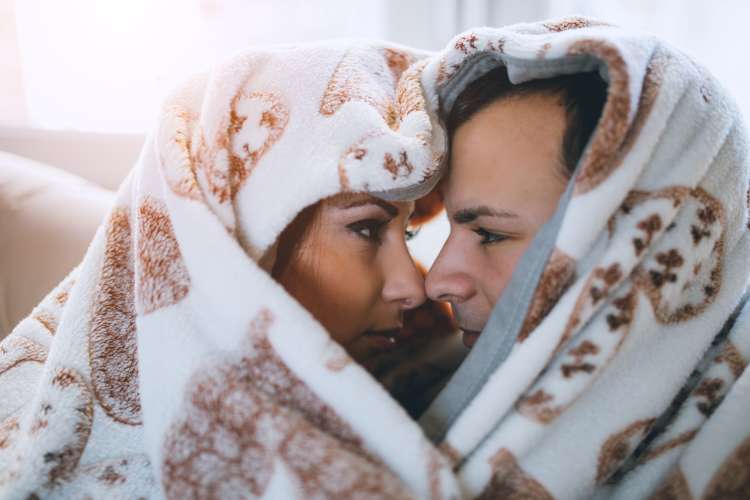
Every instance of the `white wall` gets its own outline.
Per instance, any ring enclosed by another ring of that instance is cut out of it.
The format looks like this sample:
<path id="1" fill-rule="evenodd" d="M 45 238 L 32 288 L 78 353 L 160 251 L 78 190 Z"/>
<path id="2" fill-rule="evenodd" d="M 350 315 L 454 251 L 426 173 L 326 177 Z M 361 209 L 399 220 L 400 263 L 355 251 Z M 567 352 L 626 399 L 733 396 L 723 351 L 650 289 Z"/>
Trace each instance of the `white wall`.
<path id="1" fill-rule="evenodd" d="M 287 44 L 317 39 L 339 37 L 383 38 L 385 34 L 385 4 L 377 0 L 315 0 L 176 0 L 15 0 L 19 46 L 23 59 L 22 69 L 30 124 L 36 127 L 120 133 L 145 132 L 153 122 L 161 100 L 167 92 L 186 77 L 206 68 L 238 51 L 254 45 Z"/>
<path id="2" fill-rule="evenodd" d="M 12 124 L 19 125 L 26 124 L 28 120 L 21 68 L 21 55 L 19 50 L 15 19 L 15 5 L 13 0 L 0 0 L 0 75 L 3 75 L 0 79 L 0 125 L 8 125 Z"/>
<path id="3" fill-rule="evenodd" d="M 150 128 L 162 96 L 183 77 L 250 45 L 291 43 L 324 38 L 349 37 L 379 38 L 431 50 L 440 50 L 455 34 L 473 26 L 506 24 L 577 14 L 592 16 L 654 33 L 682 48 L 717 76 L 737 100 L 746 117 L 750 115 L 750 69 L 745 52 L 750 45 L 750 32 L 745 25 L 750 17 L 750 1 L 725 0 L 720 3 L 697 0 L 389 0 L 0 0 L 0 148 L 63 167 L 112 189 L 137 156 L 144 132 Z M 443 217 L 423 231 L 410 246 L 424 263 L 432 262 L 448 229 Z"/>

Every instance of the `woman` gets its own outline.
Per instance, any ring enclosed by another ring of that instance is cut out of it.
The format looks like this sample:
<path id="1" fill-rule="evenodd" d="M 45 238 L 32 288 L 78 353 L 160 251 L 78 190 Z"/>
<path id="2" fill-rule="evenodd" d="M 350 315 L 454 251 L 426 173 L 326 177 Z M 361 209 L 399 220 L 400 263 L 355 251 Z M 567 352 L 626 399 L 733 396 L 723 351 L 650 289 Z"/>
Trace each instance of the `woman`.
<path id="1" fill-rule="evenodd" d="M 396 349 L 404 338 L 404 313 L 414 309 L 425 301 L 422 275 L 409 255 L 405 242 L 415 234 L 410 222 L 414 215 L 414 202 L 387 202 L 363 193 L 335 195 L 303 210 L 280 236 L 275 251 L 275 259 L 270 270 L 273 277 L 319 321 L 336 341 L 347 349 L 355 361 L 362 363 L 378 353 Z"/>
<path id="2" fill-rule="evenodd" d="M 406 69 L 425 55 L 401 47 L 361 43 L 323 45 L 250 51 L 183 85 L 165 104 L 157 126 L 80 265 L 3 341 L 0 357 L 0 488 L 3 497 L 110 497 L 229 498 L 264 495 L 275 498 L 366 495 L 403 498 L 441 489 L 455 492 L 449 466 L 400 406 L 365 368 L 403 388 L 391 367 L 426 344 L 420 332 L 440 332 L 440 307 L 424 305 L 422 274 L 408 255 L 405 241 L 413 223 L 433 210 L 412 202 L 434 186 L 443 148 L 442 134 L 435 134 L 418 83 L 418 68 Z"/>

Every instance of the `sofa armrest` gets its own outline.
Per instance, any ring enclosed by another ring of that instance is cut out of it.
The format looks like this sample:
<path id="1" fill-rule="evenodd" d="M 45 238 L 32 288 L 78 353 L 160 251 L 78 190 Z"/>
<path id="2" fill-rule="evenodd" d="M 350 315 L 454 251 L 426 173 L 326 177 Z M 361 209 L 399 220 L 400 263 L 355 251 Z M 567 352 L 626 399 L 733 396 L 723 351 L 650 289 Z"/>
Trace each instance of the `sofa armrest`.
<path id="1" fill-rule="evenodd" d="M 4 337 L 81 260 L 98 226 L 108 210 L 114 198 L 114 193 L 63 170 L 11 154 L 0 152 L 0 232 L 3 236 L 0 240 L 0 340 Z"/>

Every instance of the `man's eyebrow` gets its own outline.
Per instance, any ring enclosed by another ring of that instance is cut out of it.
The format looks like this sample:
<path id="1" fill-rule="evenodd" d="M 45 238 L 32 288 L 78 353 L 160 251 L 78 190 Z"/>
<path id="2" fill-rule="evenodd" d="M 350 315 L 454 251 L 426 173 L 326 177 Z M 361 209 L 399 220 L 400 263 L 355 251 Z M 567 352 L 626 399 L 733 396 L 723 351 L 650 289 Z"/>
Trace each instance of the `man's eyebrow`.
<path id="1" fill-rule="evenodd" d="M 346 209 L 373 204 L 377 205 L 383 209 L 392 217 L 396 217 L 399 211 L 397 207 L 390 203 L 384 201 L 377 198 L 366 198 L 364 199 L 357 199 L 345 204 L 342 208 Z"/>
<path id="2" fill-rule="evenodd" d="M 469 207 L 454 212 L 452 217 L 455 223 L 460 224 L 465 224 L 473 221 L 482 216 L 486 216 L 502 218 L 518 218 L 518 215 L 510 211 L 494 209 L 485 205 L 479 205 L 481 206 Z"/>

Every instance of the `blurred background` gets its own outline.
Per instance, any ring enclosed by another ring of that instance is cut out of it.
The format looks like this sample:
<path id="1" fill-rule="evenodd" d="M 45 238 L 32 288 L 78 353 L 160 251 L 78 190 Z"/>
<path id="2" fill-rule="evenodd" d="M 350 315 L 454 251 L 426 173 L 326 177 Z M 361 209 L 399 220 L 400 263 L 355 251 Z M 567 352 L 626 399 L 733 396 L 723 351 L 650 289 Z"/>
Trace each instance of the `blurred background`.
<path id="1" fill-rule="evenodd" d="M 440 50 L 456 34 L 473 26 L 493 26 L 580 14 L 651 32 L 677 45 L 713 72 L 734 95 L 746 117 L 750 115 L 750 67 L 746 53 L 750 43 L 750 2 L 739 0 L 712 2 L 699 0 L 218 0 L 0 0 L 0 209 L 18 206 L 58 171 L 75 176 L 106 190 L 114 190 L 134 163 L 164 95 L 181 79 L 249 46 L 292 43 L 325 38 L 356 37 L 383 39 L 430 50 Z M 43 281 L 31 287 L 18 264 L 10 258 L 11 225 L 31 227 L 18 219 L 21 209 L 0 211 L 0 230 L 6 237 L 0 244 L 0 264 L 13 268 L 5 274 L 0 266 L 0 338 L 3 326 L 2 308 L 28 287 L 28 300 L 62 277 L 49 271 Z M 447 233 L 447 222 L 442 218 L 422 231 L 411 246 L 416 256 L 429 266 Z M 75 251 L 57 265 L 57 274 L 81 259 Z M 49 206 L 47 224 L 53 216 L 73 218 L 68 210 Z M 38 175 L 35 187 L 7 172 L 21 172 L 30 179 L 33 170 Z M 83 230 L 77 244 L 83 249 L 91 235 Z M 80 200 L 80 196 L 64 201 L 65 208 Z M 16 284 L 10 277 L 16 271 Z"/>
<path id="2" fill-rule="evenodd" d="M 360 37 L 386 39 L 426 49 L 440 50 L 455 33 L 479 25 L 500 25 L 579 13 L 652 32 L 678 45 L 708 67 L 733 92 L 744 109 L 750 111 L 750 66 L 746 63 L 750 37 L 746 24 L 750 16 L 750 2 L 739 0 L 708 2 L 701 0 L 257 0 L 25 0 L 0 0 L 0 63 L 3 67 L 0 82 L 0 125 L 75 130 L 108 133 L 143 133 L 149 126 L 163 94 L 183 77 L 250 45 L 281 44 L 333 37 Z"/>

